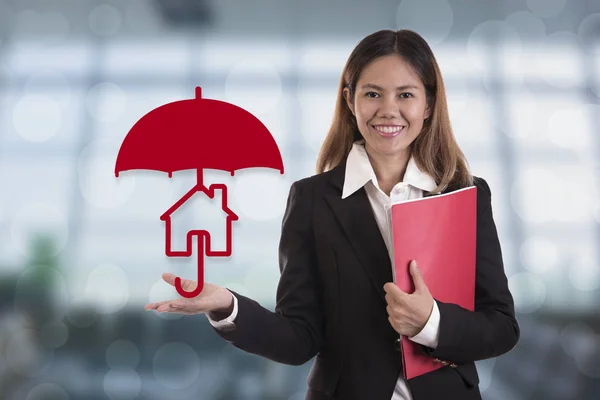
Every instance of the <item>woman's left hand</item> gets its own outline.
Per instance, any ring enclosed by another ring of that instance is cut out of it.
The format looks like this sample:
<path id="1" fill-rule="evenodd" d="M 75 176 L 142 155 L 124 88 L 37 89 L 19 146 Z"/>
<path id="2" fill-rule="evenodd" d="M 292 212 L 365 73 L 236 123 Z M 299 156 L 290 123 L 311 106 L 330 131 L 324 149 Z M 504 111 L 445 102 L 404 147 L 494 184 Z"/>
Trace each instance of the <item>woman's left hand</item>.
<path id="1" fill-rule="evenodd" d="M 433 308 L 434 301 L 417 267 L 416 262 L 413 260 L 410 265 L 410 272 L 413 279 L 415 290 L 412 294 L 404 293 L 394 282 L 389 282 L 384 285 L 384 289 L 386 293 L 385 297 L 387 304 L 386 310 L 388 314 L 388 319 L 393 328 L 400 334 L 408 337 L 412 337 L 418 334 L 423 328 L 429 319 Z"/>

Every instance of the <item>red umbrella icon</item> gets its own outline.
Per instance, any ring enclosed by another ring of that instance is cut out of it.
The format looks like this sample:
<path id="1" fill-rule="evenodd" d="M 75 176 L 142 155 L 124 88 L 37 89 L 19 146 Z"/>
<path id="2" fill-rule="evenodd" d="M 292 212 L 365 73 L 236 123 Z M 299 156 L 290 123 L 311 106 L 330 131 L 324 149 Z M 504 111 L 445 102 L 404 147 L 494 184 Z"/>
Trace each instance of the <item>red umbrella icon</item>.
<path id="1" fill-rule="evenodd" d="M 247 111 L 230 103 L 212 99 L 202 99 L 200 87 L 196 87 L 196 98 L 178 101 L 159 106 L 142 117 L 130 130 L 123 141 L 116 160 L 115 173 L 117 178 L 122 171 L 138 169 L 164 171 L 172 178 L 172 172 L 193 169 L 197 170 L 197 184 L 160 217 L 166 222 L 166 256 L 191 256 L 192 240 L 196 235 L 200 252 L 206 251 L 206 256 L 231 256 L 231 223 L 239 218 L 227 207 L 227 187 L 223 184 L 215 184 L 205 187 L 202 178 L 204 169 L 213 169 L 229 171 L 233 177 L 236 170 L 257 167 L 277 169 L 283 174 L 283 163 L 278 146 L 270 133 L 260 120 Z M 210 245 L 210 233 L 204 230 L 193 230 L 187 233 L 186 241 L 187 249 L 179 252 L 171 250 L 171 223 L 170 214 L 197 192 L 201 192 L 213 199 L 216 190 L 222 190 L 222 207 L 227 215 L 227 246 L 225 251 L 212 251 Z M 198 254 L 198 286 L 193 292 L 186 292 L 181 285 L 181 278 L 176 278 L 175 285 L 179 294 L 188 298 L 195 297 L 202 291 L 204 284 L 203 254 Z"/>

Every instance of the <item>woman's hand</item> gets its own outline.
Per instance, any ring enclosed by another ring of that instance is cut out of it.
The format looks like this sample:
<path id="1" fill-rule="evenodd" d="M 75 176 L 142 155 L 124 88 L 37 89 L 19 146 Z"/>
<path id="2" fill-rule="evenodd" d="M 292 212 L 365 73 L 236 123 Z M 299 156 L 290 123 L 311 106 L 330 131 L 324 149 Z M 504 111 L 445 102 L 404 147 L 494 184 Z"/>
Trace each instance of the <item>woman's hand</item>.
<path id="1" fill-rule="evenodd" d="M 155 310 L 159 312 L 165 312 L 182 313 L 187 315 L 205 313 L 210 312 L 210 317 L 216 320 L 222 319 L 230 315 L 233 310 L 233 294 L 226 289 L 210 283 L 205 283 L 201 293 L 197 296 L 193 298 L 182 298 L 178 299 L 146 304 L 144 310 Z M 182 286 L 185 291 L 189 292 L 193 290 L 197 287 L 197 282 L 190 280 L 182 279 Z M 175 285 L 175 275 L 171 273 L 164 273 L 162 277 L 164 281 L 173 286 Z"/>
<path id="2" fill-rule="evenodd" d="M 405 293 L 394 282 L 389 282 L 384 285 L 384 289 L 386 293 L 385 299 L 388 305 L 386 309 L 390 323 L 395 330 L 400 334 L 408 337 L 412 337 L 418 334 L 423 328 L 429 319 L 433 308 L 434 301 L 418 269 L 415 261 L 413 260 L 410 266 L 410 272 L 412 276 L 415 287 L 415 291 L 411 294 Z"/>

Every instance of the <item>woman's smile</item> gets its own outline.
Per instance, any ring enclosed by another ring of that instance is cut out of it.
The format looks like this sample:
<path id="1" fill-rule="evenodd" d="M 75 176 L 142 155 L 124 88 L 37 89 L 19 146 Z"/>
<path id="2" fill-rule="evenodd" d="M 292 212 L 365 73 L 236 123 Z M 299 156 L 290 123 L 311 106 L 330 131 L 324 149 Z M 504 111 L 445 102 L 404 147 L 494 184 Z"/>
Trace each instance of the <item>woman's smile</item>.
<path id="1" fill-rule="evenodd" d="M 388 138 L 395 137 L 405 132 L 405 125 L 370 125 L 380 136 Z"/>

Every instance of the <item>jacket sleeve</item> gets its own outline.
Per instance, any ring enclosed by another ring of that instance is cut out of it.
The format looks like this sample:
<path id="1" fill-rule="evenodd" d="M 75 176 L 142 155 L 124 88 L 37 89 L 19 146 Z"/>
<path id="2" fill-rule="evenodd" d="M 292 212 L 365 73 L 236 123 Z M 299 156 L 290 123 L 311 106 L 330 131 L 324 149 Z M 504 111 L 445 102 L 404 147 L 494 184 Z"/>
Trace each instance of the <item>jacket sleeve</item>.
<path id="1" fill-rule="evenodd" d="M 521 333 L 515 316 L 513 299 L 508 287 L 507 278 L 504 271 L 501 249 L 492 213 L 490 188 L 483 178 L 474 177 L 478 192 L 478 206 L 476 246 L 476 264 L 475 309 L 471 311 L 454 304 L 438 302 L 440 314 L 440 329 L 438 345 L 435 349 L 423 346 L 422 349 L 431 356 L 452 363 L 466 363 L 498 356 L 511 350 L 517 343 Z"/>
<path id="2" fill-rule="evenodd" d="M 293 365 L 301 365 L 313 358 L 318 352 L 323 342 L 324 319 L 318 277 L 314 241 L 312 233 L 312 197 L 308 185 L 302 185 L 303 181 L 298 181 L 291 186 L 282 223 L 282 229 L 279 247 L 279 257 L 280 277 L 276 294 L 276 304 L 274 312 L 267 310 L 257 302 L 231 290 L 238 300 L 238 312 L 234 329 L 224 331 L 215 328 L 217 334 L 235 346 L 247 352 L 259 355 L 277 362 Z"/>

